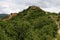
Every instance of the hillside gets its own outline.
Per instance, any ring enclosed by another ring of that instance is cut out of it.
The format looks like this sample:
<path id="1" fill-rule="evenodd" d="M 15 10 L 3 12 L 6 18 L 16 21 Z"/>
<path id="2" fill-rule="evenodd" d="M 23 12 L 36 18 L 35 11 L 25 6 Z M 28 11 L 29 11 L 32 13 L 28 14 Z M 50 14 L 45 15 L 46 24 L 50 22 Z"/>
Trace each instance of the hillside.
<path id="1" fill-rule="evenodd" d="M 17 15 L 17 13 L 12 13 L 8 15 L 3 18 L 3 21 L 6 21 L 12 18 L 12 17 Z"/>
<path id="2" fill-rule="evenodd" d="M 59 21 L 60 15 L 58 14 L 47 12 L 44 11 L 40 8 L 36 6 L 30 6 L 29 8 L 24 10 L 21 12 L 20 12 L 17 14 L 16 15 L 14 14 L 6 16 L 4 19 L 0 20 L 0 40 L 56 40 L 57 39 L 58 40 L 57 36 L 58 38 L 57 34 L 58 36 L 57 30 L 58 32 L 58 25 L 55 23 L 58 23 L 54 21 Z M 57 17 L 56 18 L 56 16 L 57 16 Z M 55 19 L 54 20 L 54 18 L 55 18 Z M 4 20 L 4 21 L 3 22 L 3 20 Z"/>

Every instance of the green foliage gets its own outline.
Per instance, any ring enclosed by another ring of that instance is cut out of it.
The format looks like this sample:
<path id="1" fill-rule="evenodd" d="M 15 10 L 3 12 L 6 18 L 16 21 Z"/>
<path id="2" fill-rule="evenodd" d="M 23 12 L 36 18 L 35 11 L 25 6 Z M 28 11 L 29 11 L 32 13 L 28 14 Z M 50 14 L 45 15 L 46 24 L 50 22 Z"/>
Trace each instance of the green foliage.
<path id="1" fill-rule="evenodd" d="M 39 8 L 32 9 L 30 6 L 28 9 L 21 12 L 19 12 L 17 16 L 15 16 L 11 19 L 6 22 L 1 21 L 0 24 L 0 40 L 52 40 L 56 37 L 57 31 L 57 26 L 54 21 L 50 18 L 49 19 L 49 15 L 48 14 L 44 14 L 46 13 Z"/>

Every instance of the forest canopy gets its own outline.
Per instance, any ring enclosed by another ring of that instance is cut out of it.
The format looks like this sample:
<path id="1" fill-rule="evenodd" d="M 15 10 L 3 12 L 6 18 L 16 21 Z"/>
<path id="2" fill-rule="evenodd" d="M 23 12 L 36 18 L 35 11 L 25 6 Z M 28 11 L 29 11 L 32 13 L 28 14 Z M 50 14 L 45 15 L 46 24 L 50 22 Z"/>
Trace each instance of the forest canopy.
<path id="1" fill-rule="evenodd" d="M 21 12 L 20 12 L 15 16 L 14 16 L 10 19 L 6 21 L 2 21 L 2 18 L 0 21 L 0 40 L 54 40 L 55 36 L 56 38 L 58 28 L 57 27 L 56 23 L 54 21 L 50 16 L 51 15 L 53 15 L 51 16 L 56 15 L 54 16 L 58 15 L 56 14 L 50 14 L 48 11 L 46 15 L 46 12 L 41 9 L 41 8 L 34 6 L 30 6 L 29 8 L 24 10 Z M 60 16 L 59 17 L 60 19 Z"/>

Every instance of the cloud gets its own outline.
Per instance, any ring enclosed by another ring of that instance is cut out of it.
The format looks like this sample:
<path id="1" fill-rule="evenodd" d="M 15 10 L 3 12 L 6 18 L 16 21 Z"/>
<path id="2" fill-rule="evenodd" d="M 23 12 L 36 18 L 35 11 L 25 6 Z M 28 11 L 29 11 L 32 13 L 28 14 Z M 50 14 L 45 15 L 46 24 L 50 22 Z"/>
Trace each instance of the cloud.
<path id="1" fill-rule="evenodd" d="M 17 12 L 21 11 L 26 8 L 28 7 L 24 4 L 23 5 L 21 4 L 17 4 L 11 1 L 6 1 L 8 0 L 4 1 L 0 1 L 0 13 L 8 13 L 8 14 L 13 12 Z"/>
<path id="2" fill-rule="evenodd" d="M 41 8 L 44 10 L 49 12 L 53 12 L 57 13 L 60 12 L 60 9 L 55 7 L 50 7 L 52 8 Z"/>
<path id="3" fill-rule="evenodd" d="M 27 8 L 29 7 L 27 6 L 34 5 L 38 6 L 44 10 L 52 12 L 60 12 L 59 9 L 60 11 L 60 0 L 0 0 L 0 13 L 8 13 L 8 14 L 12 12 L 18 12 L 23 10 Z"/>

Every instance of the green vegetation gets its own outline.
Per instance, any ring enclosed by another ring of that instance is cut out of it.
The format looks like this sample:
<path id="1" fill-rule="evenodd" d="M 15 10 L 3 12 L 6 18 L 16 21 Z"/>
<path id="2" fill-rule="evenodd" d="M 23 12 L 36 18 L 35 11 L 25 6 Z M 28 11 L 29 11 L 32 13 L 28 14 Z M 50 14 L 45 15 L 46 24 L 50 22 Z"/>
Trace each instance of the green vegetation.
<path id="1" fill-rule="evenodd" d="M 0 20 L 0 40 L 54 40 L 55 37 L 56 39 L 57 31 L 57 26 L 53 19 L 49 16 L 54 14 L 49 14 L 49 11 L 48 13 L 47 11 L 48 14 L 45 13 L 45 11 L 44 11 L 38 7 L 32 6 L 31 5 L 28 9 L 24 10 L 21 12 L 20 12 L 15 16 L 9 20 L 5 22 L 5 21 Z"/>

